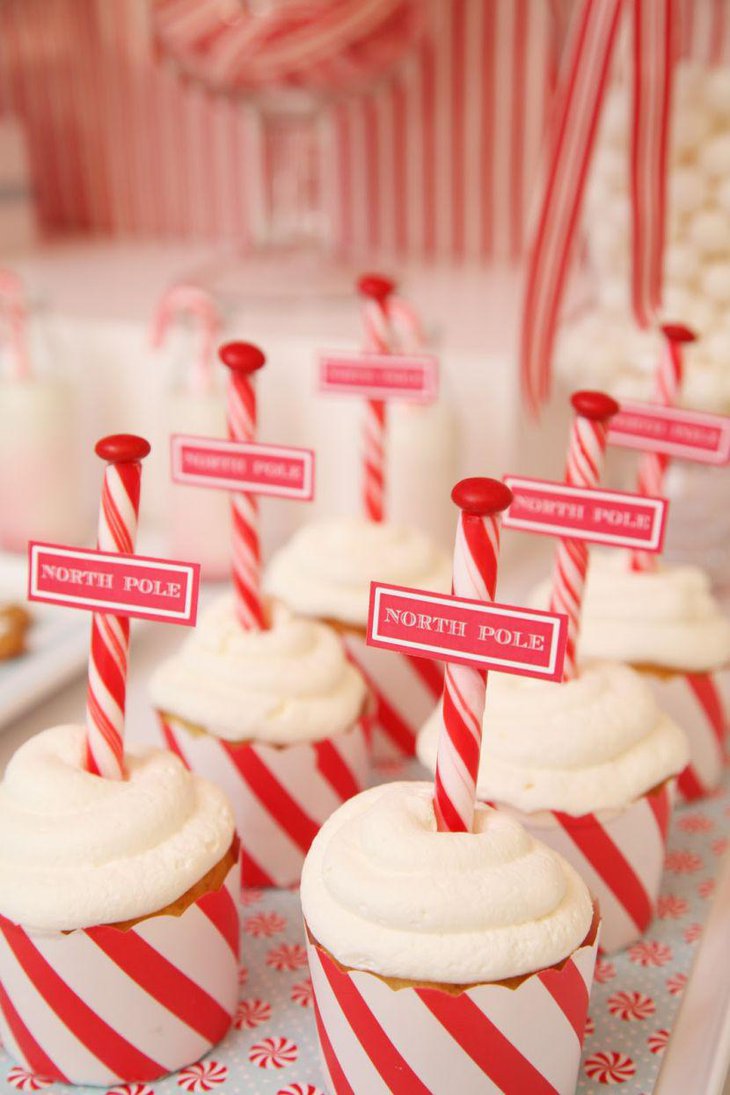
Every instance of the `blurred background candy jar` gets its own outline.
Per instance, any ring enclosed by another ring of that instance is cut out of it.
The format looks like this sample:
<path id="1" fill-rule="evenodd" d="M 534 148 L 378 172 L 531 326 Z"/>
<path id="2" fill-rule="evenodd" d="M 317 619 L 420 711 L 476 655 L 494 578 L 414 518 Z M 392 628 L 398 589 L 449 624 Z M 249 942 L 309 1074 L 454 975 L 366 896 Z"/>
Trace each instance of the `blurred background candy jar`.
<path id="1" fill-rule="evenodd" d="M 79 445 L 79 409 L 74 387 L 62 370 L 49 342 L 46 316 L 40 303 L 30 300 L 19 277 L 12 270 L 0 269 L 0 549 L 24 553 L 28 539 L 77 543 L 91 527 L 90 511 L 80 478 Z M 68 490 L 68 483 L 75 483 L 75 490 Z"/>

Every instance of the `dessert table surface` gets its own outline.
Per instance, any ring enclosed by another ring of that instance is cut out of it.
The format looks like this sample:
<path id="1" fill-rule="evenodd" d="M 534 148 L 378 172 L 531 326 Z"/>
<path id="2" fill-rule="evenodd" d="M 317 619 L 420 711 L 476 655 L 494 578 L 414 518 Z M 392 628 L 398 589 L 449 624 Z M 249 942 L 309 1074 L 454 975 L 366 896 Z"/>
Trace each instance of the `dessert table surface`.
<path id="1" fill-rule="evenodd" d="M 730 902 L 730 777 L 718 796 L 702 804 L 677 810 L 673 823 L 658 916 L 644 940 L 626 952 L 600 960 L 592 996 L 578 1092 L 596 1093 L 613 1089 L 626 1095 L 720 1095 L 730 1055 L 730 938 L 727 930 Z M 244 896 L 240 1002 L 233 1031 L 202 1063 L 141 1090 L 125 1085 L 113 1089 L 115 1095 L 173 1095 L 180 1092 L 220 1091 L 220 1095 L 314 1095 L 329 1092 L 320 1066 L 297 892 L 251 891 Z M 146 681 L 154 666 L 177 646 L 183 635 L 175 628 L 135 622 L 131 658 L 132 673 L 128 699 L 128 724 L 130 740 L 152 740 L 154 723 L 146 695 Z M 0 730 L 0 767 L 29 735 L 47 726 L 78 719 L 83 711 L 85 682 L 80 677 Z M 0 1094 L 47 1089 L 42 1078 L 27 1076 L 0 1050 Z M 379 773 L 379 779 L 424 777 L 425 771 L 415 762 Z"/>

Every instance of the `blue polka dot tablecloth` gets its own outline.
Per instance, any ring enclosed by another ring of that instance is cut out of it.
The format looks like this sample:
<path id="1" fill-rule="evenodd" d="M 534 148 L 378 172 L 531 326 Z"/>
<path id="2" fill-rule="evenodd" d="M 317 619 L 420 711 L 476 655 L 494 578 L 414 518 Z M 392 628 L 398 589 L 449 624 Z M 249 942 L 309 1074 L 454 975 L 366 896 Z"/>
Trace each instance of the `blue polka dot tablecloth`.
<path id="1" fill-rule="evenodd" d="M 721 793 L 699 805 L 678 809 L 673 820 L 657 918 L 644 939 L 621 954 L 598 960 L 578 1085 L 581 1095 L 614 1089 L 622 1095 L 648 1095 L 653 1089 L 712 899 L 716 877 L 730 838 L 730 778 Z M 243 963 L 240 969 L 240 999 L 232 1032 L 205 1060 L 152 1085 L 124 1084 L 108 1089 L 110 1095 L 178 1095 L 207 1092 L 229 1095 L 330 1095 L 320 1064 L 297 892 L 247 891 L 242 909 Z M 27 1091 L 105 1093 L 105 1088 L 70 1088 L 27 1073 L 0 1051 L 0 1095 Z M 414 764 L 412 771 L 388 772 L 389 777 L 422 776 Z"/>

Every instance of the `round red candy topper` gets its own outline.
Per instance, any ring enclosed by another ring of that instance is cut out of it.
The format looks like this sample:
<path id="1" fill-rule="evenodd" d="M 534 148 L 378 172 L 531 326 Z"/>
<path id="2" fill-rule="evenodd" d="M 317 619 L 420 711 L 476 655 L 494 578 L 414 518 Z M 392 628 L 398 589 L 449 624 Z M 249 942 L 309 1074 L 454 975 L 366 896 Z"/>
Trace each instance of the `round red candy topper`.
<path id="1" fill-rule="evenodd" d="M 107 462 L 115 464 L 138 462 L 148 455 L 151 450 L 151 445 L 144 438 L 129 434 L 119 434 L 105 437 L 99 440 L 95 446 L 95 453 Z"/>
<path id="2" fill-rule="evenodd" d="M 452 490 L 451 496 L 454 503 L 466 513 L 483 516 L 501 512 L 509 507 L 513 499 L 512 491 L 502 482 L 496 479 L 477 477 L 462 479 Z"/>
<path id="3" fill-rule="evenodd" d="M 220 347 L 218 353 L 222 362 L 233 371 L 250 374 L 261 368 L 265 363 L 266 359 L 264 354 L 256 345 L 244 342 L 235 341 L 226 343 Z"/>
<path id="4" fill-rule="evenodd" d="M 620 408 L 618 402 L 607 394 L 599 391 L 584 390 L 573 393 L 571 397 L 571 403 L 576 412 L 583 417 L 595 421 L 602 421 L 610 418 L 618 412 Z"/>

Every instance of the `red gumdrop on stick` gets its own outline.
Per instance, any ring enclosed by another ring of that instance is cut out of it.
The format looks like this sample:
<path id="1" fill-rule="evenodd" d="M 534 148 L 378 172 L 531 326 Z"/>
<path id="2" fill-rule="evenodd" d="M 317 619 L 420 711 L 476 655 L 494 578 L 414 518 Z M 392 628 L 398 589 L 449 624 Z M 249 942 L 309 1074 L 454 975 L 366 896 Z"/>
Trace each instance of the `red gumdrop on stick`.
<path id="1" fill-rule="evenodd" d="M 361 295 L 382 303 L 395 291 L 396 286 L 394 281 L 382 275 L 371 273 L 362 275 L 357 282 L 357 290 Z"/>
<path id="2" fill-rule="evenodd" d="M 234 341 L 223 344 L 218 350 L 219 358 L 227 367 L 236 372 L 250 374 L 261 368 L 265 363 L 266 359 L 264 354 L 256 345 L 240 341 Z"/>
<path id="3" fill-rule="evenodd" d="M 583 417 L 595 421 L 603 421 L 609 419 L 620 410 L 618 402 L 607 394 L 599 391 L 584 390 L 575 392 L 571 397 L 571 403 L 576 412 Z"/>
<path id="4" fill-rule="evenodd" d="M 481 516 L 487 516 L 501 512 L 509 507 L 513 499 L 512 491 L 504 483 L 499 480 L 483 477 L 470 477 L 462 480 L 455 485 L 451 493 L 452 501 L 466 513 Z"/>
<path id="5" fill-rule="evenodd" d="M 109 463 L 114 464 L 137 462 L 147 456 L 151 450 L 151 446 L 147 440 L 136 435 L 128 434 L 109 435 L 101 439 L 95 444 L 95 453 Z"/>
<path id="6" fill-rule="evenodd" d="M 661 326 L 661 331 L 668 340 L 678 343 L 690 343 L 697 340 L 697 336 L 693 330 L 682 324 L 667 323 Z"/>

